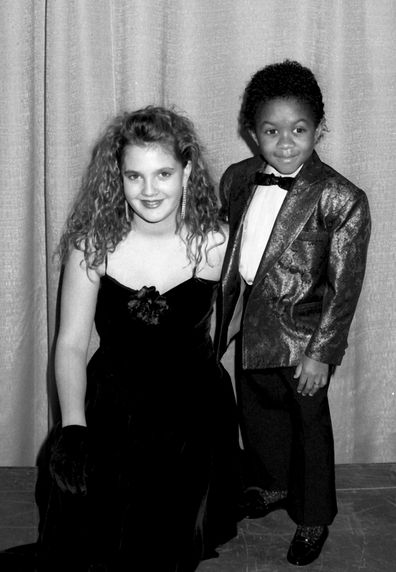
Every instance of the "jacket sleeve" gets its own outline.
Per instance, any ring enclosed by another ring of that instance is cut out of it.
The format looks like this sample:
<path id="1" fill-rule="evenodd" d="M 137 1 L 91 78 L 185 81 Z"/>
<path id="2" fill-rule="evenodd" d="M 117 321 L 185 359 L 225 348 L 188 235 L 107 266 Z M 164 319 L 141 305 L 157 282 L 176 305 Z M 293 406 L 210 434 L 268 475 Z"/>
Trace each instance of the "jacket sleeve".
<path id="1" fill-rule="evenodd" d="M 349 192 L 346 200 L 331 222 L 331 227 L 327 272 L 327 283 L 324 296 L 320 323 L 314 332 L 306 349 L 305 354 L 309 357 L 327 364 L 340 365 L 347 346 L 347 338 L 363 283 L 371 226 L 370 210 L 366 194 L 362 191 L 355 188 L 355 192 Z"/>

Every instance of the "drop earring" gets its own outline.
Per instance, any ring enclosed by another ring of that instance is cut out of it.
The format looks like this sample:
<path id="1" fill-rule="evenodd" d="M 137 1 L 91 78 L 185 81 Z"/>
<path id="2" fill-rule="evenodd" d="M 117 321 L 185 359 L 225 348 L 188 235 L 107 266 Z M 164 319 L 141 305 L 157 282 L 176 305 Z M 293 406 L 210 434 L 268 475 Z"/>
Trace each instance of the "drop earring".
<path id="1" fill-rule="evenodd" d="M 130 218 L 129 205 L 126 199 L 124 202 L 125 210 L 125 214 L 126 220 L 129 224 L 130 221 Z"/>
<path id="2" fill-rule="evenodd" d="M 185 218 L 186 210 L 187 192 L 185 187 L 183 185 L 182 189 L 182 193 L 181 210 L 181 220 L 183 221 Z"/>

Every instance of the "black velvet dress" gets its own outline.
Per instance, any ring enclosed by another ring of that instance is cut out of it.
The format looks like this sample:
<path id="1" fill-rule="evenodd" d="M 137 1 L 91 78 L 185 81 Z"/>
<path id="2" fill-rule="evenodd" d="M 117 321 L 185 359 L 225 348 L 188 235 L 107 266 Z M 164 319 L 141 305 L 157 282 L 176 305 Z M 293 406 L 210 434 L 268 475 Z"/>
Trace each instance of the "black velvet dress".
<path id="1" fill-rule="evenodd" d="M 56 570 L 76 570 L 186 572 L 195 570 L 200 560 L 214 555 L 214 548 L 236 535 L 235 501 L 237 492 L 236 464 L 237 430 L 234 399 L 230 378 L 215 361 L 209 332 L 217 282 L 192 277 L 160 296 L 154 287 L 132 290 L 106 275 L 101 279 L 95 321 L 101 345 L 88 364 L 86 412 L 90 443 L 90 473 L 87 496 L 82 498 L 62 493 L 53 485 L 45 507 L 41 506 L 40 540 L 39 545 L 42 558 L 56 564 Z"/>

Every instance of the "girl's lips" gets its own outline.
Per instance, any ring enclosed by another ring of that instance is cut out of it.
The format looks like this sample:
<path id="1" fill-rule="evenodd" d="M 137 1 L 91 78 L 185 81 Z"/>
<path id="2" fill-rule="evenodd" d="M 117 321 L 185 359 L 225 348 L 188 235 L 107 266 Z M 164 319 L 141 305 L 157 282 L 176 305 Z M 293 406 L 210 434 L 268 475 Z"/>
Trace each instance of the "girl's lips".
<path id="1" fill-rule="evenodd" d="M 141 200 L 142 203 L 146 208 L 151 209 L 157 208 L 162 202 L 162 200 L 155 200 L 151 201 L 145 200 Z"/>

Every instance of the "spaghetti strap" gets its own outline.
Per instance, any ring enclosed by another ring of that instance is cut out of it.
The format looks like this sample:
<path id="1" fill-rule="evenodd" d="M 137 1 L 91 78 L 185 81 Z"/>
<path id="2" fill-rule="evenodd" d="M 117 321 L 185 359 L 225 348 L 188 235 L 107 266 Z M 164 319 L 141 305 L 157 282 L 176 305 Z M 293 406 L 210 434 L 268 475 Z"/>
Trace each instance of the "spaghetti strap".
<path id="1" fill-rule="evenodd" d="M 107 275 L 108 260 L 108 256 L 106 252 L 104 263 L 105 261 L 105 270 L 104 274 Z"/>

